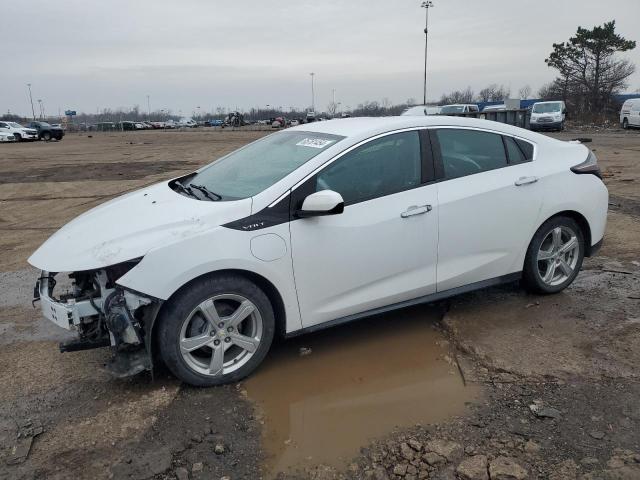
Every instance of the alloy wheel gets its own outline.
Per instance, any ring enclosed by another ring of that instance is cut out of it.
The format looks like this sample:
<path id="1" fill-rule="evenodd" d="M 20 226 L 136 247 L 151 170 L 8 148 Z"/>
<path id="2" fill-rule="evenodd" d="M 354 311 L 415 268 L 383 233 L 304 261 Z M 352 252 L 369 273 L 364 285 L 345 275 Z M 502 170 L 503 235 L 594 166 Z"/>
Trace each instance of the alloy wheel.
<path id="1" fill-rule="evenodd" d="M 537 256 L 538 273 L 543 282 L 550 286 L 556 286 L 563 283 L 572 276 L 575 270 L 579 259 L 580 245 L 577 236 L 574 231 L 566 226 L 556 226 L 546 235 L 541 244 Z"/>
<path id="2" fill-rule="evenodd" d="M 234 372 L 246 364 L 257 351 L 263 335 L 263 322 L 259 311 L 253 302 L 243 296 L 235 294 L 223 294 L 208 299 L 200 303 L 183 322 L 179 338 L 179 348 L 183 359 L 192 370 L 207 376 L 220 376 Z"/>

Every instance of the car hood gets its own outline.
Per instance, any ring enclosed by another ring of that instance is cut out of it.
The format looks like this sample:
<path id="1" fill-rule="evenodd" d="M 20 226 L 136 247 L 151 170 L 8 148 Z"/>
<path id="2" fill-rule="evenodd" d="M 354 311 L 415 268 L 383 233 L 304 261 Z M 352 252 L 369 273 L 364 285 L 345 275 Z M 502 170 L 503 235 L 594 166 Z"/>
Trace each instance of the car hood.
<path id="1" fill-rule="evenodd" d="M 101 205 L 81 215 L 61 228 L 36 250 L 28 260 L 34 267 L 51 272 L 79 271 L 97 269 L 142 257 L 150 250 L 194 236 L 223 224 L 251 215 L 251 199 L 227 202 L 200 201 L 177 193 L 169 187 L 167 181 L 122 196 Z"/>

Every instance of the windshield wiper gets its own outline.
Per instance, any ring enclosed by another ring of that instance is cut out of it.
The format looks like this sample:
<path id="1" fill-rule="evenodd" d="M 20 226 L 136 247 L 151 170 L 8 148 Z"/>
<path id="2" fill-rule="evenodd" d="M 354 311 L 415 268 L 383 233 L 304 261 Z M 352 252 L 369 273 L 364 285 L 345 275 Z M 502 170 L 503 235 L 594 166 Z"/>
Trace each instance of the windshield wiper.
<path id="1" fill-rule="evenodd" d="M 198 199 L 198 196 L 194 193 L 192 189 L 188 187 L 183 185 L 183 184 L 176 180 L 174 183 L 183 192 L 197 199 Z"/>
<path id="2" fill-rule="evenodd" d="M 208 198 L 213 201 L 217 201 L 222 199 L 222 196 L 208 189 L 206 186 L 202 185 L 189 184 L 189 186 L 201 192 Z"/>

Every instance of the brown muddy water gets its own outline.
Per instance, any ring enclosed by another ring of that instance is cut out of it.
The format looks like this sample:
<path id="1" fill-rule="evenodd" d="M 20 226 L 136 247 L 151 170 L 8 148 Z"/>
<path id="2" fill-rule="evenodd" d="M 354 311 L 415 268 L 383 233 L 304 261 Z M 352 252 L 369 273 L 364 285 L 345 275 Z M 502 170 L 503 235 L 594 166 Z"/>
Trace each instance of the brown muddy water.
<path id="1" fill-rule="evenodd" d="M 248 379 L 245 385 L 249 398 L 256 401 L 264 421 L 263 444 L 267 453 L 266 472 L 273 475 L 281 471 L 320 464 L 342 467 L 358 453 L 359 448 L 399 427 L 437 422 L 465 412 L 465 403 L 479 400 L 481 392 L 478 387 L 465 387 L 456 366 L 450 361 L 448 341 L 434 327 L 442 312 L 434 307 L 416 307 L 288 340 L 276 345 L 261 368 Z M 309 355 L 300 355 L 300 348 L 311 348 Z"/>

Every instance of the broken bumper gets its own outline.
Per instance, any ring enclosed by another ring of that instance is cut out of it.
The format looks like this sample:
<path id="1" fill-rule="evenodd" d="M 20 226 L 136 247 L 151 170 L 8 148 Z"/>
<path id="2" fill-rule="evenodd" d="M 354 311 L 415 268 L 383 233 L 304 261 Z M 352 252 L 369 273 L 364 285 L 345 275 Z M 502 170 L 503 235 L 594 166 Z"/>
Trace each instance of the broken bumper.
<path id="1" fill-rule="evenodd" d="M 44 317 L 61 327 L 67 330 L 75 330 L 78 325 L 82 322 L 82 318 L 98 315 L 99 313 L 89 300 L 76 301 L 63 303 L 55 300 L 50 296 L 51 288 L 50 284 L 52 277 L 49 276 L 48 272 L 43 272 L 36 284 L 35 292 L 35 299 L 39 299 L 41 304 L 41 309 Z M 93 304 L 99 307 L 102 300 L 96 299 Z"/>

